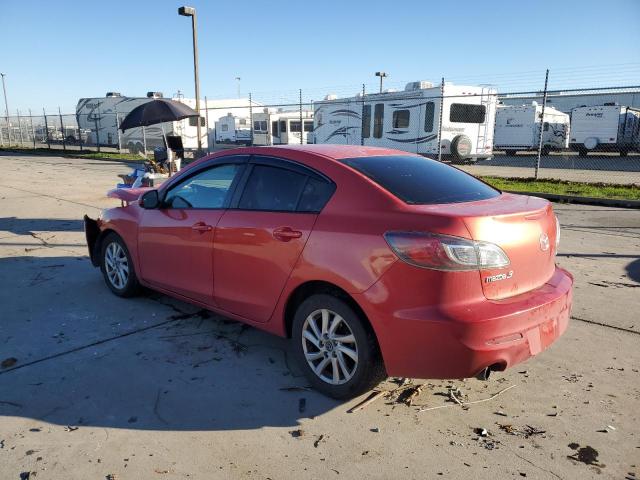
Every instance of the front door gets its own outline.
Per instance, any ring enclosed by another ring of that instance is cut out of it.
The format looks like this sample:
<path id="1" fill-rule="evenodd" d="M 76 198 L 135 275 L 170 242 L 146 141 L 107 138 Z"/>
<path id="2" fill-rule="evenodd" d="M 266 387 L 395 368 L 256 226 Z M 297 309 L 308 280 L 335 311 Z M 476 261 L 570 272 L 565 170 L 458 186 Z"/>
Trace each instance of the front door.
<path id="1" fill-rule="evenodd" d="M 226 208 L 241 171 L 244 167 L 243 163 L 233 163 L 223 164 L 217 163 L 212 166 L 199 170 L 182 181 L 170 187 L 165 196 L 160 209 L 144 210 L 139 227 L 138 246 L 142 279 L 153 285 L 208 304 L 212 304 L 213 294 L 213 244 L 215 229 Z"/>
<path id="2" fill-rule="evenodd" d="M 277 302 L 310 234 L 317 217 L 319 200 L 332 194 L 332 186 L 309 177 L 302 171 L 288 168 L 275 162 L 267 163 L 254 158 L 244 189 L 234 201 L 238 203 L 225 212 L 218 224 L 215 234 L 214 249 L 214 299 L 220 308 L 254 321 L 265 322 L 271 317 Z"/>

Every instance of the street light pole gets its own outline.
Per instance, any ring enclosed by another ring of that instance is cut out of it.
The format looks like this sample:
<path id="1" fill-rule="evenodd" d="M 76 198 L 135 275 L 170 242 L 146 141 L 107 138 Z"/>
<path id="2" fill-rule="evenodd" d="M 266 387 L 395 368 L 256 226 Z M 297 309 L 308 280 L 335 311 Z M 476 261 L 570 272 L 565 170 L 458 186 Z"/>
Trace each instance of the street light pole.
<path id="1" fill-rule="evenodd" d="M 7 100 L 5 81 L 5 78 L 6 74 L 2 73 L 0 73 L 2 80 L 3 91 L 4 97 L 5 109 L 7 125 L 8 133 L 8 137 L 9 145 L 11 145 L 11 130 L 9 122 L 9 112 Z"/>
<path id="2" fill-rule="evenodd" d="M 380 78 L 380 86 L 379 93 L 382 93 L 383 89 L 383 78 L 387 77 L 389 75 L 385 72 L 381 71 L 377 72 L 375 72 L 375 76 L 381 77 Z"/>
<path id="3" fill-rule="evenodd" d="M 198 113 L 197 124 L 197 140 L 198 150 L 197 155 L 200 156 L 202 152 L 201 122 L 200 115 L 200 96 L 199 81 L 198 58 L 197 35 L 197 28 L 196 9 L 192 7 L 183 6 L 178 9 L 179 15 L 189 17 L 191 17 L 192 23 L 193 49 L 194 76 L 195 86 L 195 90 L 196 112 Z"/>
<path id="4" fill-rule="evenodd" d="M 235 78 L 237 82 L 237 97 L 240 98 L 241 94 L 240 81 L 241 83 L 241 77 L 237 76 L 239 77 L 235 77 Z"/>

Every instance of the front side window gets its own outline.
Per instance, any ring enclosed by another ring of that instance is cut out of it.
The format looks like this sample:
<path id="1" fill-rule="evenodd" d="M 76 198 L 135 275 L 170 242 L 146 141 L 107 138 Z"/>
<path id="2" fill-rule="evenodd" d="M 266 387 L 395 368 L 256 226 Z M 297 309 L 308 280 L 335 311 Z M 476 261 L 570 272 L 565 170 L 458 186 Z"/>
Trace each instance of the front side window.
<path id="1" fill-rule="evenodd" d="M 374 110 L 374 133 L 373 131 L 374 138 L 382 138 L 383 134 L 383 128 L 384 108 L 384 104 L 376 104 Z"/>
<path id="2" fill-rule="evenodd" d="M 263 165 L 254 165 L 241 197 L 238 209 L 294 212 L 308 176 L 286 169 Z"/>
<path id="3" fill-rule="evenodd" d="M 425 105 L 425 116 L 424 131 L 428 133 L 433 131 L 434 124 L 435 106 L 434 102 L 427 102 Z"/>
<path id="4" fill-rule="evenodd" d="M 363 109 L 362 120 L 362 134 L 363 138 L 369 138 L 371 133 L 371 105 L 364 105 Z"/>
<path id="5" fill-rule="evenodd" d="M 403 110 L 397 110 L 393 112 L 393 128 L 408 128 L 410 120 L 410 112 L 407 108 Z"/>
<path id="6" fill-rule="evenodd" d="M 241 165 L 237 164 L 227 164 L 212 167 L 192 176 L 175 186 L 170 188 L 164 199 L 164 204 L 166 208 L 183 209 L 197 208 L 200 209 L 217 209 L 224 208 L 227 203 L 230 190 L 233 182 L 236 177 Z"/>
<path id="7" fill-rule="evenodd" d="M 484 105 L 454 103 L 452 103 L 450 107 L 450 112 L 449 121 L 457 123 L 484 123 L 486 113 L 486 109 Z"/>

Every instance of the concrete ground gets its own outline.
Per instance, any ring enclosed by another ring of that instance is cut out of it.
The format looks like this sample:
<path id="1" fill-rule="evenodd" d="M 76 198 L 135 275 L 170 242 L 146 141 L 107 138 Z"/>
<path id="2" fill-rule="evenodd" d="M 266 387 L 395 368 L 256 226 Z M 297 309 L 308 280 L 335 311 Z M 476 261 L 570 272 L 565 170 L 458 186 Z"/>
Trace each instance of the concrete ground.
<path id="1" fill-rule="evenodd" d="M 75 479 L 282 478 L 516 478 L 557 479 L 592 478 L 633 479 L 640 476 L 640 316 L 640 211 L 576 205 L 555 205 L 563 227 L 559 263 L 575 274 L 574 318 L 567 333 L 542 354 L 506 372 L 493 375 L 490 381 L 412 381 L 425 385 L 411 407 L 403 404 L 400 390 L 352 414 L 347 411 L 362 399 L 343 402 L 332 401 L 306 388 L 306 382 L 288 356 L 288 342 L 155 293 L 128 300 L 113 297 L 88 259 L 80 220 L 85 213 L 95 216 L 101 208 L 116 204 L 103 195 L 128 168 L 122 163 L 53 157 L 2 155 L 0 159 L 0 424 L 0 479 Z M 451 393 L 467 402 L 493 398 L 464 409 L 452 401 Z M 397 384 L 389 381 L 380 386 L 387 390 L 399 389 Z"/>

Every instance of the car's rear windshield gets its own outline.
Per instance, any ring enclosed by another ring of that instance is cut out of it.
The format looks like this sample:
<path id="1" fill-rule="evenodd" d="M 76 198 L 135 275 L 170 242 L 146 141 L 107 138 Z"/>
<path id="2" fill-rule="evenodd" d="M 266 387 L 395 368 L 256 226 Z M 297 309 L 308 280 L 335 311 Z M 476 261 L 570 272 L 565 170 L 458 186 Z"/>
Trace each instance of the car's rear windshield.
<path id="1" fill-rule="evenodd" d="M 344 159 L 344 163 L 357 170 L 405 202 L 411 204 L 423 204 L 456 203 L 488 199 L 500 195 L 499 191 L 463 172 L 438 161 L 422 157 L 397 155 L 398 156 L 375 156 Z"/>

